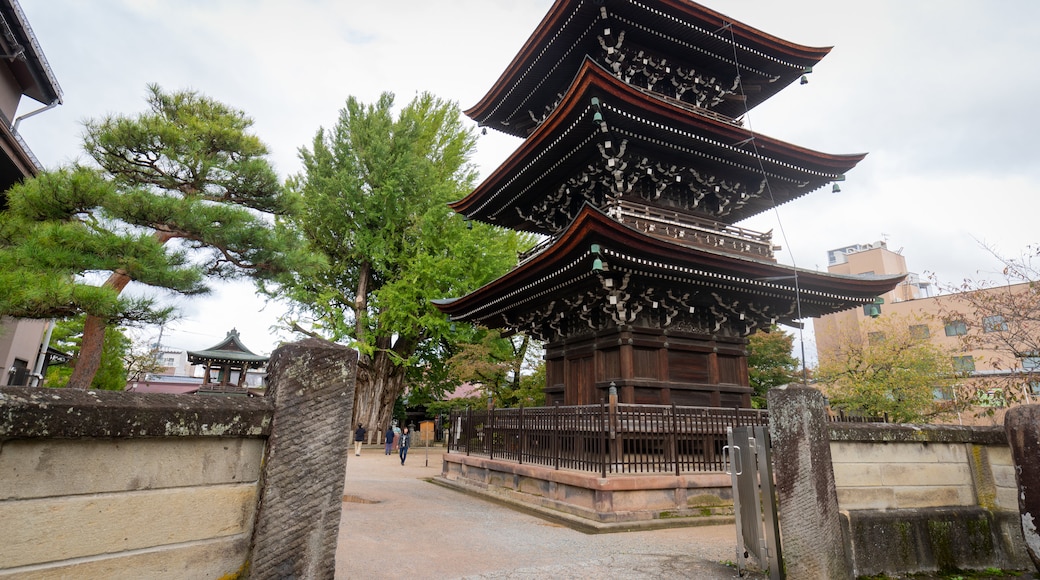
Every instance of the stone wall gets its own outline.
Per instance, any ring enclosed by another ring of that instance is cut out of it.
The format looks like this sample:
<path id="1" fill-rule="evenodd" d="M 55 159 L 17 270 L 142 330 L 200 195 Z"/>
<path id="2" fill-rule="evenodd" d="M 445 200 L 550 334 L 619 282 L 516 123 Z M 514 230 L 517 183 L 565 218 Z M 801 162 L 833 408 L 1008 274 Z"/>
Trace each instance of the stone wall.
<path id="1" fill-rule="evenodd" d="M 1011 454 L 1002 428 L 923 425 L 860 424 L 831 424 L 830 429 L 831 451 L 839 505 L 842 510 L 910 509 L 939 507 L 976 506 L 994 510 L 1017 511 L 1017 492 Z"/>
<path id="2" fill-rule="evenodd" d="M 843 533 L 857 575 L 913 571 L 998 568 L 1019 569 L 1030 566 L 1019 524 L 1015 473 L 1006 438 L 1001 428 L 924 425 L 831 425 L 829 429 L 837 495 L 842 518 Z"/>
<path id="3" fill-rule="evenodd" d="M 798 546 L 800 536 L 810 537 L 821 525 L 831 529 L 837 518 L 841 532 L 827 536 L 841 543 L 840 552 L 848 574 L 837 572 L 827 577 L 844 578 L 874 575 L 990 568 L 1023 569 L 1030 566 L 1019 523 L 1015 472 L 1006 436 L 1001 428 L 934 425 L 846 424 L 830 423 L 824 415 L 817 416 L 804 411 L 824 401 L 817 390 L 793 385 L 770 391 L 769 398 L 781 528 L 784 538 L 784 555 L 790 573 L 790 545 Z M 836 505 L 836 513 L 806 530 L 805 517 L 796 510 L 785 515 L 785 502 L 805 506 L 807 498 L 822 505 Z M 828 442 L 823 452 L 776 435 L 788 432 L 804 433 L 804 440 Z M 810 464 L 814 474 L 833 474 L 833 479 L 822 486 L 820 478 L 808 477 L 804 468 Z M 782 481 L 793 481 L 795 485 L 781 486 Z"/>
<path id="4" fill-rule="evenodd" d="M 263 399 L 208 397 L 0 387 L 0 512 L 4 541 L 0 542 L 0 578 L 89 578 L 215 578 L 238 572 L 246 563 L 258 497 L 265 438 L 269 435 L 274 409 Z"/>
<path id="5" fill-rule="evenodd" d="M 357 359 L 356 351 L 321 341 L 309 340 L 279 348 L 272 356 L 268 397 L 201 396 L 0 387 L 0 578 L 207 579 L 247 577 L 329 579 L 333 578 Z"/>

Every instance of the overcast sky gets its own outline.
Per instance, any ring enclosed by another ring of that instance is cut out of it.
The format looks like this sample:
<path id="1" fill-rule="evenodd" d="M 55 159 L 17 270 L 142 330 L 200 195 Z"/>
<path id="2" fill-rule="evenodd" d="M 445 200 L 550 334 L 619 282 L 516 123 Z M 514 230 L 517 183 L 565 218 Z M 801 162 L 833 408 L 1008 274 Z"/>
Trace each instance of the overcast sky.
<path id="1" fill-rule="evenodd" d="M 1037 241 L 1040 114 L 1037 110 L 1040 3 L 1028 0 L 936 0 L 848 2 L 829 0 L 706 0 L 706 6 L 794 43 L 835 48 L 815 69 L 807 85 L 793 85 L 749 114 L 752 131 L 829 153 L 870 153 L 834 194 L 824 189 L 740 224 L 761 231 L 773 229 L 780 262 L 825 271 L 827 249 L 885 239 L 892 250 L 902 249 L 911 272 L 935 274 L 941 285 L 968 277 L 990 277 L 1000 268 L 981 243 L 1013 256 Z M 254 131 L 269 145 L 276 169 L 284 178 L 299 171 L 298 148 L 309 143 L 320 126 L 332 126 L 348 95 L 372 103 L 383 90 L 395 92 L 401 105 L 423 90 L 469 108 L 490 88 L 551 5 L 551 0 L 92 0 L 20 0 L 64 93 L 64 105 L 21 122 L 20 133 L 48 169 L 80 158 L 81 121 L 110 113 L 133 113 L 143 109 L 146 84 L 156 83 L 169 90 L 192 88 L 246 111 L 255 121 Z M 248 283 L 218 288 L 208 297 L 180 301 L 183 317 L 164 329 L 163 346 L 190 349 L 208 348 L 236 326 L 248 346 L 265 354 L 291 335 L 271 330 L 282 308 L 257 299 Z M 475 161 L 486 176 L 520 144 L 515 138 L 490 133 L 480 140 Z M 19 115 L 40 107 L 24 98 Z"/>

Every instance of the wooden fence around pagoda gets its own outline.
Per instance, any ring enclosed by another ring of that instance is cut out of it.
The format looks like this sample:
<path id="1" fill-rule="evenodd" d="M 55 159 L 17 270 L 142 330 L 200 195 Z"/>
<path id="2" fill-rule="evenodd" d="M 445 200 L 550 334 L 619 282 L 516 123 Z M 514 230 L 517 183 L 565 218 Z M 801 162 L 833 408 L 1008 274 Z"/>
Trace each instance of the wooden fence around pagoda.
<path id="1" fill-rule="evenodd" d="M 598 473 L 604 478 L 609 474 L 678 474 L 694 472 L 716 472 L 725 470 L 723 449 L 726 444 L 728 427 L 768 425 L 768 411 L 754 409 L 622 404 L 608 405 L 596 405 L 454 411 L 451 416 L 447 443 L 449 452 L 487 457 L 491 459 Z"/>

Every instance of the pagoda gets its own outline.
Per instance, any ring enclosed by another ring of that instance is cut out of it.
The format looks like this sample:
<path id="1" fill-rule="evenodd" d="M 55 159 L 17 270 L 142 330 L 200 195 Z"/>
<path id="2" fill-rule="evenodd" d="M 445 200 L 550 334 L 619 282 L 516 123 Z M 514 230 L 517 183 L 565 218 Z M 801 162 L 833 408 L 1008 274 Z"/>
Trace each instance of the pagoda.
<path id="1" fill-rule="evenodd" d="M 902 277 L 844 276 L 799 269 L 776 263 L 771 234 L 749 231 L 736 223 L 842 179 L 865 155 L 834 155 L 811 150 L 749 131 L 741 121 L 746 112 L 804 75 L 831 50 L 802 46 L 774 37 L 687 0 L 557 0 L 487 95 L 466 113 L 481 126 L 524 138 L 525 142 L 470 194 L 450 206 L 466 218 L 541 235 L 545 240 L 523 257 L 511 272 L 464 297 L 435 301 L 451 319 L 530 335 L 546 343 L 547 402 L 574 405 L 599 404 L 613 385 L 622 403 L 750 407 L 746 338 L 754 331 L 865 305 L 896 286 Z"/>

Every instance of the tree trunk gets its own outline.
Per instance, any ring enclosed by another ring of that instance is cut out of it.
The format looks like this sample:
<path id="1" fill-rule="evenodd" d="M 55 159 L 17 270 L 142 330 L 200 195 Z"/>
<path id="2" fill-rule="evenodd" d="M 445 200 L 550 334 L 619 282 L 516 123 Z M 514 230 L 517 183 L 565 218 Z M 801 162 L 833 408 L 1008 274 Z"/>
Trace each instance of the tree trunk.
<path id="1" fill-rule="evenodd" d="M 108 324 L 108 320 L 88 314 L 85 319 L 83 336 L 79 356 L 68 383 L 67 388 L 89 389 L 101 363 L 105 330 Z M 122 270 L 116 270 L 110 276 L 103 285 L 113 289 L 118 296 L 131 280 Z M 175 236 L 169 232 L 155 231 L 154 236 L 160 244 L 164 244 Z"/>
<path id="2" fill-rule="evenodd" d="M 88 315 L 85 320 L 80 351 L 66 388 L 89 389 L 89 388 L 100 366 L 105 332 L 107 321 L 99 317 Z"/>
<path id="3" fill-rule="evenodd" d="M 367 443 L 381 443 L 386 429 L 390 424 L 395 402 L 404 389 L 405 366 L 395 365 L 385 350 L 377 350 L 375 355 L 370 359 L 363 369 L 359 366 L 355 391 L 355 399 L 352 428 L 362 423 L 367 431 Z"/>
<path id="4" fill-rule="evenodd" d="M 104 318 L 87 314 L 85 319 L 82 340 L 79 355 L 67 386 L 68 388 L 89 389 L 97 372 L 100 367 L 104 343 L 104 336 L 108 321 Z M 104 285 L 113 288 L 117 294 L 121 292 L 131 280 L 126 274 L 118 271 L 111 275 Z"/>

